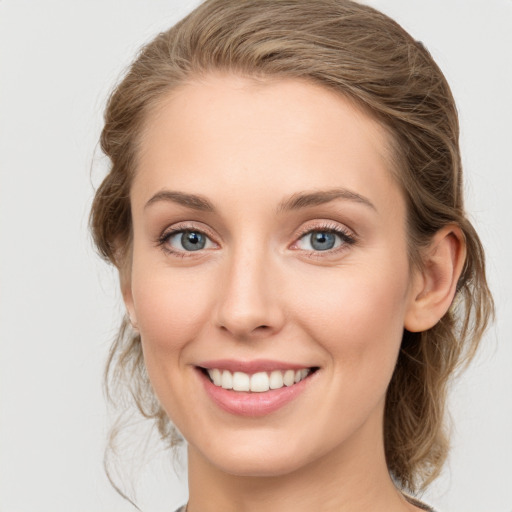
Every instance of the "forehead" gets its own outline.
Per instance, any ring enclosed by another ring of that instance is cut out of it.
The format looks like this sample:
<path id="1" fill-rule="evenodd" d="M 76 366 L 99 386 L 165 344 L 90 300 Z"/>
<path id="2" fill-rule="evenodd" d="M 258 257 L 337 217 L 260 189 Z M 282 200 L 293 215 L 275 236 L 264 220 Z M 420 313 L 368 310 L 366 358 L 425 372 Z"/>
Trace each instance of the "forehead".
<path id="1" fill-rule="evenodd" d="M 255 80 L 232 75 L 212 75 L 189 83 L 171 91 L 148 115 L 141 142 L 134 188 L 143 189 L 146 196 L 166 187 L 186 192 L 213 194 L 219 193 L 219 199 L 236 194 L 246 195 L 261 191 L 277 196 L 300 190 L 324 189 L 328 187 L 342 187 L 372 195 L 377 202 L 388 200 L 386 193 L 397 186 L 392 177 L 388 135 L 381 125 L 350 100 L 321 86 L 300 80 Z"/>

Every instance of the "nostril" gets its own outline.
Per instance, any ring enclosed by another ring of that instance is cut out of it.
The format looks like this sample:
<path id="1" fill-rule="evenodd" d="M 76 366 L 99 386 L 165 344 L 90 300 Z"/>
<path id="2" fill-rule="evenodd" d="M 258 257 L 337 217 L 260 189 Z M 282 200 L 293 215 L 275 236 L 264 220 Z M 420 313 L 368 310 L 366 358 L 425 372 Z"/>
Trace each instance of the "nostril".
<path id="1" fill-rule="evenodd" d="M 271 334 L 273 330 L 272 326 L 266 325 L 261 325 L 255 328 L 254 328 L 251 334 L 256 337 L 261 336 L 267 336 Z"/>
<path id="2" fill-rule="evenodd" d="M 244 340 L 248 340 L 254 337 L 255 338 L 265 337 L 271 335 L 275 329 L 270 325 L 262 324 L 253 328 L 248 327 L 246 328 L 237 328 L 237 326 L 221 325 L 219 326 L 222 331 L 230 334 L 236 337 Z"/>

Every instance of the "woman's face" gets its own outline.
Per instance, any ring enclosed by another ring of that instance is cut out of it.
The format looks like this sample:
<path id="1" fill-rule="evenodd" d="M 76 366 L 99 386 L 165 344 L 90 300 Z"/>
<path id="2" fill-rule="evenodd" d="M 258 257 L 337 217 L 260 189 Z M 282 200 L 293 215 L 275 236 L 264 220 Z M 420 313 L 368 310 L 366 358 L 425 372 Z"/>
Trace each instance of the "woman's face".
<path id="1" fill-rule="evenodd" d="M 375 457 L 382 447 L 382 419 L 386 390 L 396 362 L 403 331 L 414 296 L 406 245 L 406 211 L 403 196 L 391 173 L 385 133 L 379 125 L 344 98 L 316 85 L 294 80 L 258 82 L 234 76 L 209 76 L 173 91 L 149 117 L 141 146 L 136 176 L 131 192 L 134 235 L 132 272 L 124 294 L 129 311 L 141 334 L 145 361 L 153 388 L 166 412 L 186 438 L 195 459 L 236 475 L 282 475 L 327 457 Z"/>

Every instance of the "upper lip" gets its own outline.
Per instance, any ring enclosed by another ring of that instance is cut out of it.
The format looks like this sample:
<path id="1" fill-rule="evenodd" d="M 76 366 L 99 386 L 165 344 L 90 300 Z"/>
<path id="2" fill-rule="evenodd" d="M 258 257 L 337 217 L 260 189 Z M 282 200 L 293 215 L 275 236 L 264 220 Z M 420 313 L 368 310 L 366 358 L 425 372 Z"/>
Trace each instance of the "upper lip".
<path id="1" fill-rule="evenodd" d="M 237 371 L 249 374 L 260 372 L 270 372 L 276 370 L 298 370 L 306 368 L 312 368 L 312 365 L 305 364 L 286 362 L 274 360 L 262 359 L 247 361 L 227 359 L 220 359 L 201 362 L 197 366 L 204 369 L 214 369 L 227 370 L 231 372 L 235 372 Z"/>

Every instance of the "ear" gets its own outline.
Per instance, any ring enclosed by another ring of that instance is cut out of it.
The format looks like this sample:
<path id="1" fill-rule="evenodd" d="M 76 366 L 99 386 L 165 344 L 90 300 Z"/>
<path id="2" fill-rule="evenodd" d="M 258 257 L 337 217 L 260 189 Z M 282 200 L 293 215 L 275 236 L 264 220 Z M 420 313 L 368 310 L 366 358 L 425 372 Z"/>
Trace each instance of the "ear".
<path id="1" fill-rule="evenodd" d="M 422 268 L 417 270 L 413 283 L 411 302 L 406 313 L 404 327 L 410 332 L 420 332 L 430 329 L 443 317 L 450 307 L 455 296 L 458 280 L 462 271 L 466 256 L 466 247 L 464 235 L 459 227 L 455 225 L 448 225 L 437 232 L 431 242 L 422 255 Z"/>

